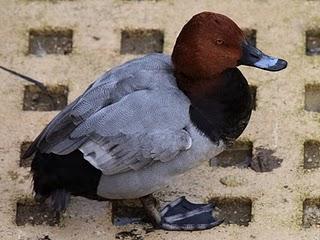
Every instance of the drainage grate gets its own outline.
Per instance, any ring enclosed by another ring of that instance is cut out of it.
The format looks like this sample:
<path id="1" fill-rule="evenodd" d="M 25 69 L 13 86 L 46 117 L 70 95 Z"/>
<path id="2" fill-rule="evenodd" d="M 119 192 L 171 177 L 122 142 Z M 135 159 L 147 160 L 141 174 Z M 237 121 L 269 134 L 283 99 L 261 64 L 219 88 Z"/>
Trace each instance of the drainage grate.
<path id="1" fill-rule="evenodd" d="M 33 142 L 23 142 L 20 147 L 20 159 L 19 166 L 22 167 L 31 167 L 32 157 L 29 157 L 25 159 L 22 159 L 22 156 L 27 150 L 31 144 Z"/>
<path id="2" fill-rule="evenodd" d="M 59 217 L 54 213 L 48 210 L 48 208 L 45 204 L 41 204 L 33 202 L 34 201 L 27 199 L 23 199 L 25 200 L 22 200 L 17 203 L 16 216 L 16 223 L 19 227 L 20 226 L 27 224 L 36 225 L 46 224 L 50 226 L 54 226 L 58 224 L 59 222 Z"/>
<path id="3" fill-rule="evenodd" d="M 235 224 L 243 226 L 248 226 L 251 221 L 252 217 L 252 202 L 250 199 L 238 198 L 213 198 L 210 202 L 214 203 L 216 207 L 214 211 L 215 216 L 219 219 L 224 219 L 224 224 Z"/>
<path id="4" fill-rule="evenodd" d="M 139 200 L 118 200 L 112 202 L 112 222 L 113 224 L 118 226 L 130 224 L 140 224 L 149 223 L 148 218 L 142 205 Z"/>
<path id="5" fill-rule="evenodd" d="M 310 56 L 319 55 L 320 55 L 320 29 L 316 29 L 318 30 L 310 30 L 306 31 L 306 55 Z"/>
<path id="6" fill-rule="evenodd" d="M 256 98 L 257 92 L 257 87 L 253 85 L 250 85 L 250 89 L 253 102 L 253 110 L 256 110 L 257 102 L 256 104 L 257 100 Z"/>
<path id="7" fill-rule="evenodd" d="M 121 46 L 120 53 L 123 54 L 143 54 L 156 52 L 159 53 L 163 52 L 164 35 L 162 31 L 158 30 L 144 30 L 138 29 L 140 30 L 123 30 L 121 34 Z"/>
<path id="8" fill-rule="evenodd" d="M 250 142 L 235 142 L 232 146 L 214 158 L 210 160 L 210 166 L 227 167 L 235 166 L 238 167 L 247 167 L 249 166 L 251 161 L 252 161 L 252 143 Z"/>
<path id="9" fill-rule="evenodd" d="M 243 31 L 247 40 L 251 45 L 256 46 L 256 40 L 257 30 L 253 29 L 243 29 Z"/>
<path id="10" fill-rule="evenodd" d="M 320 142 L 312 140 L 309 140 L 304 143 L 304 168 L 307 169 L 315 169 L 320 167 Z"/>
<path id="11" fill-rule="evenodd" d="M 251 169 L 257 172 L 270 172 L 275 169 L 280 167 L 283 161 L 283 160 L 275 156 L 274 157 L 274 152 L 273 150 L 261 147 L 256 147 L 255 150 L 250 166 Z"/>
<path id="12" fill-rule="evenodd" d="M 47 54 L 55 54 L 66 55 L 72 53 L 73 35 L 73 31 L 68 29 L 69 30 L 29 30 L 29 54 L 33 54 L 39 56 L 43 56 Z"/>
<path id="13" fill-rule="evenodd" d="M 315 84 L 313 85 L 309 84 L 305 86 L 305 110 L 307 111 L 320 112 L 320 85 Z"/>
<path id="14" fill-rule="evenodd" d="M 68 87 L 61 85 L 47 87 L 47 91 L 42 90 L 38 87 L 34 85 L 25 85 L 23 104 L 23 110 L 28 111 L 46 111 L 61 110 L 67 105 L 68 91 Z"/>
<path id="15" fill-rule="evenodd" d="M 312 226 L 320 227 L 320 199 L 306 199 L 303 204 L 303 227 L 308 228 Z"/>

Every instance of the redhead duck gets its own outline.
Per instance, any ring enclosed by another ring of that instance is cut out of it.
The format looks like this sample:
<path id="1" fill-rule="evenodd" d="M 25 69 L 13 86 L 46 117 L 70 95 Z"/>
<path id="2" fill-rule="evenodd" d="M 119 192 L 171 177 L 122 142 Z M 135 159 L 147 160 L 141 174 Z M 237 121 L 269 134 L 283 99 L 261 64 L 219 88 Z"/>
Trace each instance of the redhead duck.
<path id="1" fill-rule="evenodd" d="M 237 67 L 241 64 L 271 71 L 278 71 L 286 68 L 287 62 L 281 59 L 271 57 L 249 44 L 240 28 L 229 18 L 220 14 L 209 12 L 203 12 L 196 15 L 184 26 L 177 39 L 171 56 L 163 54 L 152 54 L 130 61 L 107 72 L 88 87 L 86 91 L 63 110 L 53 119 L 34 141 L 23 157 L 33 156 L 31 169 L 33 176 L 33 185 L 36 199 L 45 200 L 56 211 L 60 212 L 65 209 L 71 194 L 90 198 L 119 199 L 140 198 L 147 212 L 157 227 L 169 230 L 199 230 L 212 228 L 222 222 L 212 216 L 213 206 L 209 204 L 194 204 L 181 197 L 158 211 L 151 194 L 168 185 L 178 176 L 220 153 L 240 135 L 248 124 L 252 109 L 252 101 L 248 83 Z"/>

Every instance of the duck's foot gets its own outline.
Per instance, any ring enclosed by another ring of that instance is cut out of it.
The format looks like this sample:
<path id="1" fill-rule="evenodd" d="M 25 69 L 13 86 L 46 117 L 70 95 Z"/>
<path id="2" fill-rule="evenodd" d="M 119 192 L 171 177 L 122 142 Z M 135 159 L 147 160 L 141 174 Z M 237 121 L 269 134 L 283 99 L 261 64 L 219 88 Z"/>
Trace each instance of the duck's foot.
<path id="1" fill-rule="evenodd" d="M 221 224 L 224 220 L 218 220 L 213 217 L 212 212 L 214 208 L 213 204 L 196 204 L 192 203 L 185 199 L 185 197 L 181 197 L 171 203 L 165 207 L 159 212 L 157 211 L 153 197 L 150 195 L 140 199 L 147 211 L 149 216 L 153 219 L 155 225 L 160 228 L 167 230 L 193 231 L 198 230 L 203 230 L 212 228 Z"/>

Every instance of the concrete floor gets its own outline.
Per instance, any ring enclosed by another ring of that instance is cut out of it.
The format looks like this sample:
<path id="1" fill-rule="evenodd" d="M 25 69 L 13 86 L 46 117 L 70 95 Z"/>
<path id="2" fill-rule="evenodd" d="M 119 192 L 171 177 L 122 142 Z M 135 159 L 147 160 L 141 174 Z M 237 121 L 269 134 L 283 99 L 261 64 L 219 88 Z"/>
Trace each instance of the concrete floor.
<path id="1" fill-rule="evenodd" d="M 161 50 L 163 36 L 163 51 L 170 54 L 176 37 L 184 23 L 194 14 L 206 10 L 222 13 L 232 18 L 244 29 L 255 29 L 257 46 L 264 51 L 288 60 L 289 66 L 285 71 L 274 73 L 240 67 L 251 85 L 256 87 L 256 107 L 250 123 L 239 141 L 252 143 L 252 156 L 258 167 L 236 166 L 223 167 L 218 164 L 210 167 L 209 162 L 180 178 L 178 182 L 157 195 L 164 202 L 185 194 L 190 200 L 199 201 L 217 200 L 221 209 L 229 210 L 229 223 L 208 231 L 198 232 L 169 232 L 158 230 L 149 232 L 148 227 L 142 224 L 119 226 L 112 225 L 112 204 L 87 200 L 82 198 L 73 198 L 70 207 L 59 223 L 51 222 L 51 216 L 42 213 L 41 207 L 29 206 L 28 199 L 32 196 L 28 163 L 20 163 L 21 144 L 30 142 L 58 111 L 42 111 L 47 108 L 52 110 L 52 106 L 38 105 L 43 99 L 40 92 L 29 98 L 31 107 L 24 101 L 25 83 L 4 72 L 0 72 L 1 87 L 0 92 L 0 164 L 0 238 L 5 240 L 66 239 L 224 239 L 232 240 L 247 239 L 263 239 L 320 240 L 319 230 L 320 222 L 320 162 L 319 144 L 320 138 L 319 115 L 320 97 L 320 55 L 314 55 L 320 48 L 317 32 L 320 22 L 320 1 L 302 0 L 222 0 L 167 0 L 151 1 L 91 0 L 0 0 L 0 64 L 31 76 L 51 86 L 63 85 L 67 87 L 57 93 L 63 95 L 53 109 L 58 109 L 67 96 L 69 103 L 84 91 L 87 85 L 108 69 L 151 49 Z M 131 47 L 141 41 L 134 32 L 140 29 L 159 30 L 144 32 L 145 46 Z M 246 156 L 250 158 L 251 148 L 248 144 L 237 151 L 250 151 Z M 32 45 L 40 35 L 40 46 Z M 306 41 L 306 34 L 310 30 L 316 30 L 311 32 L 310 39 Z M 306 55 L 306 42 L 312 48 Z M 31 225 L 43 220 L 49 224 Z M 237 154 L 231 154 L 231 159 L 236 158 Z M 124 29 L 129 34 L 120 34 Z M 273 162 L 278 163 L 270 168 Z"/>

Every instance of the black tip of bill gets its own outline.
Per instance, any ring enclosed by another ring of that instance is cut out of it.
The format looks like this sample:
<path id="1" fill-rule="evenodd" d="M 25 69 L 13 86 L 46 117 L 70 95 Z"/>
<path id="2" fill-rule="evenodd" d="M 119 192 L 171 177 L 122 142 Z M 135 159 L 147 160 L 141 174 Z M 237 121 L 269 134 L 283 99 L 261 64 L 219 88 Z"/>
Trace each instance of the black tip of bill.
<path id="1" fill-rule="evenodd" d="M 242 56 L 239 62 L 239 65 L 243 65 L 255 67 L 265 70 L 270 71 L 279 71 L 285 69 L 287 66 L 287 61 L 264 54 L 262 51 L 246 42 L 242 45 Z"/>

